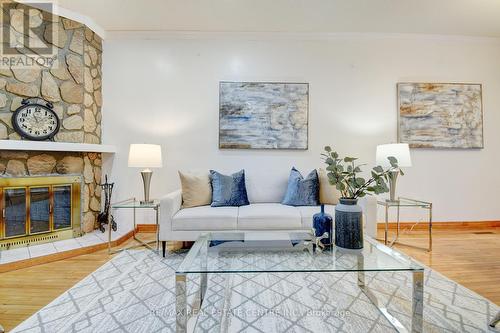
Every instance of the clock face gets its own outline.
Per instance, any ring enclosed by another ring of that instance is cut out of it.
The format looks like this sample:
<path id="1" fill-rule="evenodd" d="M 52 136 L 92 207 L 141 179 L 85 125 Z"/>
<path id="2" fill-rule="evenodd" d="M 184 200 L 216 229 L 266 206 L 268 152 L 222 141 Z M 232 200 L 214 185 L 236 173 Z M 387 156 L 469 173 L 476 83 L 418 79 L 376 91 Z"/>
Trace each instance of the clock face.
<path id="1" fill-rule="evenodd" d="M 13 116 L 12 121 L 15 130 L 23 137 L 33 140 L 45 140 L 53 137 L 58 132 L 60 124 L 57 116 L 54 111 L 42 105 L 34 104 L 27 104 L 29 105 L 24 105 L 17 109 Z"/>

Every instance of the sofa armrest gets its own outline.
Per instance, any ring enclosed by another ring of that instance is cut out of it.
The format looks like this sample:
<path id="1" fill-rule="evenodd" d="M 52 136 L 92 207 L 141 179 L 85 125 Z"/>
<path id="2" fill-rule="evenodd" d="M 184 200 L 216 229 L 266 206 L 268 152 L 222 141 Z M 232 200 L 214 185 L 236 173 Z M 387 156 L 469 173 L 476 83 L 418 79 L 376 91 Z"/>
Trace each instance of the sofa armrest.
<path id="1" fill-rule="evenodd" d="M 181 209 L 182 201 L 182 193 L 180 189 L 163 196 L 160 200 L 160 209 L 159 232 L 159 237 L 160 241 L 168 240 L 168 235 L 172 229 L 172 217 Z"/>
<path id="2" fill-rule="evenodd" d="M 367 196 L 359 200 L 359 205 L 363 208 L 364 227 L 366 234 L 373 238 L 376 238 L 377 232 L 377 198 L 373 196 Z"/>

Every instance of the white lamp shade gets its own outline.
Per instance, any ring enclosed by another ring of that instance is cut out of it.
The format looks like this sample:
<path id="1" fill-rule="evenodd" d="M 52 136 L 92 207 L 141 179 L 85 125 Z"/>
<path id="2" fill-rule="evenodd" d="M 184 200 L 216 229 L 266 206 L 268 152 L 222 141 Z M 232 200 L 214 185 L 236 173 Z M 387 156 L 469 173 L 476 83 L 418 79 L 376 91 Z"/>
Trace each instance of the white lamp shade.
<path id="1" fill-rule="evenodd" d="M 152 144 L 131 144 L 129 149 L 128 164 L 129 167 L 150 168 L 158 168 L 162 167 L 162 161 L 161 146 Z"/>
<path id="2" fill-rule="evenodd" d="M 404 143 L 398 144 L 386 144 L 377 146 L 376 156 L 376 160 L 377 164 L 381 166 L 386 168 L 391 166 L 388 157 L 394 157 L 397 159 L 399 167 L 411 167 L 412 165 L 410 152 L 409 145 Z"/>

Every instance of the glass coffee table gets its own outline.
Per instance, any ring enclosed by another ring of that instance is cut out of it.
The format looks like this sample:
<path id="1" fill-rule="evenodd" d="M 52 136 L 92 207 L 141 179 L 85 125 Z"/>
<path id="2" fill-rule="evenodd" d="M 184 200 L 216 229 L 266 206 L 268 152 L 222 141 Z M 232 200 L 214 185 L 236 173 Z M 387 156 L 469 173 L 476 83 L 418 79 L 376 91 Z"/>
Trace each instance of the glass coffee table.
<path id="1" fill-rule="evenodd" d="M 190 314 L 188 310 L 186 284 L 188 275 L 193 274 L 200 275 L 200 285 L 196 309 L 200 309 L 207 289 L 207 274 L 213 273 L 218 274 L 309 272 L 325 273 L 346 272 L 357 273 L 357 284 L 361 290 L 388 320 L 398 332 L 421 332 L 423 323 L 423 293 L 424 269 L 409 258 L 390 248 L 370 238 L 365 238 L 364 248 L 360 250 L 347 250 L 335 247 L 324 251 L 315 250 L 314 240 L 311 233 L 261 232 L 238 232 L 234 233 L 211 233 L 200 236 L 190 250 L 176 271 L 176 332 L 187 332 L 187 324 Z M 406 328 L 395 317 L 390 314 L 387 308 L 379 303 L 376 297 L 365 284 L 365 272 L 408 272 L 412 274 L 412 293 L 411 328 Z"/>

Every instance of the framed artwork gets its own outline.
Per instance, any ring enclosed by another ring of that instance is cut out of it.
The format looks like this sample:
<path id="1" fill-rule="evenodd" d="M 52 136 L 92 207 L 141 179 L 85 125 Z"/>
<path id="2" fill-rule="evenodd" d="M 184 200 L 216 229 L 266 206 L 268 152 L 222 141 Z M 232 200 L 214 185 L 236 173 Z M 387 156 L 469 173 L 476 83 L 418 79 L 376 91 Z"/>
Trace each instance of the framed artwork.
<path id="1" fill-rule="evenodd" d="M 308 148 L 308 118 L 309 96 L 309 83 L 244 82 L 220 82 L 219 89 L 219 148 L 224 149 L 291 149 L 304 150 Z"/>
<path id="2" fill-rule="evenodd" d="M 413 148 L 451 148 L 460 149 L 483 148 L 483 121 L 482 98 L 482 84 L 452 83 L 397 83 L 399 122 L 398 132 L 399 142 L 407 143 Z"/>

